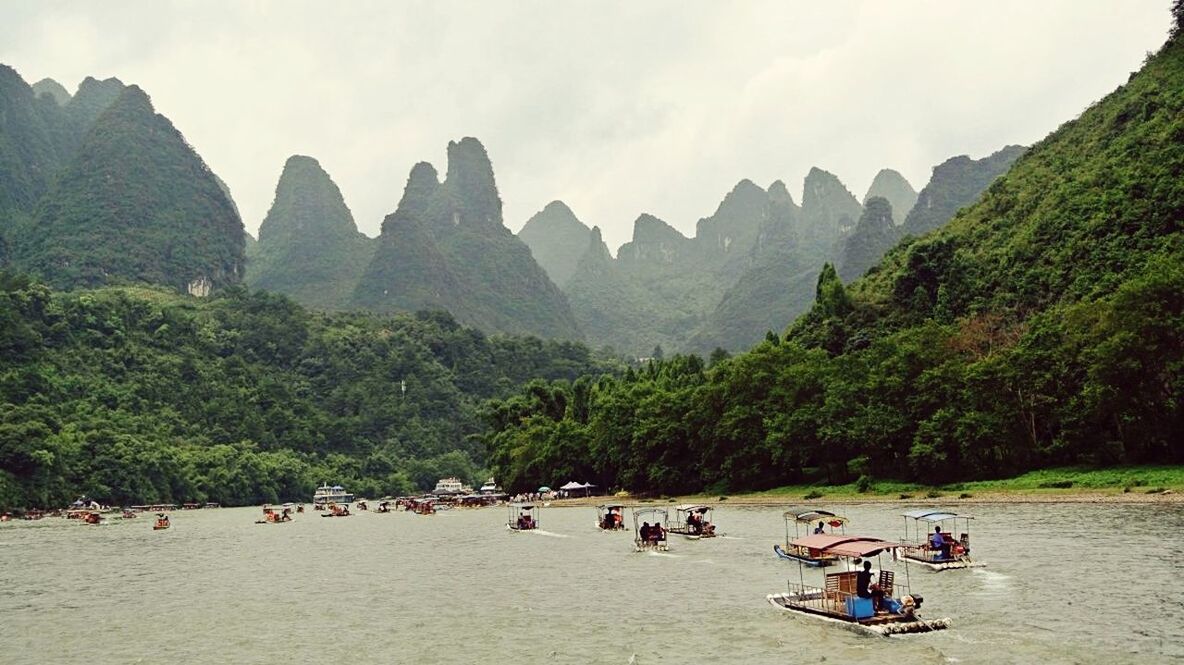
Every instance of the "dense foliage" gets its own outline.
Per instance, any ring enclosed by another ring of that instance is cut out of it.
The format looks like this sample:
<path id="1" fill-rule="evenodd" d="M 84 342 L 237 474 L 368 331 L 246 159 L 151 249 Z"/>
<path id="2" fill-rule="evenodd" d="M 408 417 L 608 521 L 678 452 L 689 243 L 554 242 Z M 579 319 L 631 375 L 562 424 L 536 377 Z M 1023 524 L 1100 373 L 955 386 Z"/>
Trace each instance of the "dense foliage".
<path id="1" fill-rule="evenodd" d="M 118 288 L 63 293 L 0 273 L 0 508 L 63 505 L 81 493 L 115 503 L 194 500 L 238 504 L 308 499 L 319 481 L 338 482 L 365 496 L 407 492 L 430 486 L 444 474 L 480 481 L 484 450 L 472 436 L 481 430 L 477 407 L 483 399 L 507 395 L 530 378 L 566 379 L 613 370 L 581 345 L 528 338 L 488 337 L 440 312 L 386 317 L 311 314 L 283 297 L 231 287 L 205 302 L 161 290 Z"/>
<path id="2" fill-rule="evenodd" d="M 1049 465 L 1184 462 L 1184 110 L 1184 44 L 1177 33 L 1128 83 L 1032 148 L 974 204 L 942 229 L 894 249 L 883 263 L 847 289 L 830 265 L 818 277 L 814 307 L 782 336 L 773 335 L 749 352 L 705 367 L 697 357 L 678 356 L 624 376 L 530 385 L 520 395 L 490 404 L 486 437 L 493 469 L 514 489 L 586 476 L 603 485 L 658 492 L 762 488 L 798 482 L 848 482 L 863 477 L 943 482 L 994 477 Z"/>

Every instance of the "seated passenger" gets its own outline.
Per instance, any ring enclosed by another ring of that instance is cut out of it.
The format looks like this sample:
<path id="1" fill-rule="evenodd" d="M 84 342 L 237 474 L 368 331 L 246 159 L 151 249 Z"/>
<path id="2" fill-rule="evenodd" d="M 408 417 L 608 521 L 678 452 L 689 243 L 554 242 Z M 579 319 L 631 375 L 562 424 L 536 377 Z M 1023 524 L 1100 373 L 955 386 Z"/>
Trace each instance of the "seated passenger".
<path id="1" fill-rule="evenodd" d="M 940 559 L 950 559 L 950 545 L 945 539 L 940 526 L 935 526 L 935 530 L 930 539 L 930 546 L 934 549 L 940 551 Z"/>
<path id="2" fill-rule="evenodd" d="M 814 535 L 825 534 L 825 527 L 824 522 L 820 521 L 816 527 L 813 532 Z"/>
<path id="3" fill-rule="evenodd" d="M 639 530 L 639 537 L 642 542 L 648 542 L 650 539 L 650 534 L 651 528 L 647 521 L 643 523 Z"/>

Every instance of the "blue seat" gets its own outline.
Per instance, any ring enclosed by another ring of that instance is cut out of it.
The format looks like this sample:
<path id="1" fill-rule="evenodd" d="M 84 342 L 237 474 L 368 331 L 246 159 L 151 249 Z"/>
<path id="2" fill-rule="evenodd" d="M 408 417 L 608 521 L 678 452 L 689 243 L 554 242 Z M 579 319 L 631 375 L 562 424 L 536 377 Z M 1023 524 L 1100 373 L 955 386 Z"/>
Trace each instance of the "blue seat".
<path id="1" fill-rule="evenodd" d="M 857 596 L 849 596 L 846 600 L 846 613 L 851 616 L 857 619 L 862 619 L 874 616 L 874 608 L 872 598 L 861 598 Z"/>

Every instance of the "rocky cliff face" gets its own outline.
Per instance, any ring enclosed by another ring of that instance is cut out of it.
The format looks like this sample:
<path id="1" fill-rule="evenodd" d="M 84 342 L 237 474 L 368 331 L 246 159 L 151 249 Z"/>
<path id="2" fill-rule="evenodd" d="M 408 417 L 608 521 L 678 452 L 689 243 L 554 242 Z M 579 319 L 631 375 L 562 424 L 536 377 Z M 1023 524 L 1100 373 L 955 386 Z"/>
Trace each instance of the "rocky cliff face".
<path id="1" fill-rule="evenodd" d="M 287 160 L 277 185 L 274 203 L 260 227 L 258 245 L 253 249 L 247 272 L 247 282 L 253 287 L 286 294 L 305 305 L 317 309 L 338 309 L 347 304 L 360 276 L 372 257 L 376 243 L 360 233 L 338 187 L 315 159 L 295 154 Z"/>
<path id="2" fill-rule="evenodd" d="M 483 146 L 474 138 L 449 143 L 447 176 L 440 183 L 432 166 L 422 163 L 413 169 L 397 211 L 385 219 L 377 250 L 354 292 L 353 305 L 377 311 L 432 308 L 447 309 L 461 321 L 491 332 L 530 334 L 554 338 L 578 339 L 580 334 L 566 298 L 532 257 L 530 249 L 504 226 L 501 205 L 490 160 Z"/>
<path id="3" fill-rule="evenodd" d="M 562 288 L 575 271 L 578 262 L 587 249 L 592 231 L 577 218 L 567 205 L 560 201 L 552 201 L 542 210 L 530 218 L 518 234 L 519 238 L 529 246 L 533 256 L 554 283 Z"/>

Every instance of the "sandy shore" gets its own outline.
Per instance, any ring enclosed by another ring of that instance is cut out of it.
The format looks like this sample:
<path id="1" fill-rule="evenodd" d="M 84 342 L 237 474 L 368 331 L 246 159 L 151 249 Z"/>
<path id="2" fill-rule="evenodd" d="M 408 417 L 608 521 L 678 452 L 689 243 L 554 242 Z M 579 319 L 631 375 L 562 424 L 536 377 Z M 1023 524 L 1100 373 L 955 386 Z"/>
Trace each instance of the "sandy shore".
<path id="1" fill-rule="evenodd" d="M 551 507 L 584 507 L 601 505 L 608 502 L 617 502 L 627 505 L 641 504 L 668 505 L 687 503 L 702 503 L 715 506 L 730 505 L 762 507 L 779 507 L 795 505 L 811 505 L 908 504 L 929 503 L 974 505 L 979 504 L 1091 503 L 1096 504 L 1184 504 L 1184 493 L 1171 491 L 1164 493 L 1148 494 L 1135 491 L 1124 493 L 1119 489 L 1114 490 L 1078 491 L 1021 490 L 973 493 L 969 498 L 959 498 L 959 493 L 951 493 L 931 498 L 922 493 L 902 499 L 899 494 L 885 495 L 828 495 L 821 489 L 823 497 L 806 501 L 803 494 L 769 494 L 765 493 L 730 495 L 723 499 L 718 495 L 707 496 L 699 495 L 660 498 L 640 496 L 620 497 L 597 497 L 558 499 L 550 502 Z"/>

